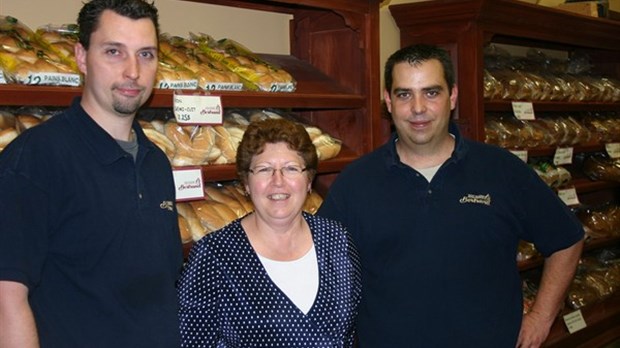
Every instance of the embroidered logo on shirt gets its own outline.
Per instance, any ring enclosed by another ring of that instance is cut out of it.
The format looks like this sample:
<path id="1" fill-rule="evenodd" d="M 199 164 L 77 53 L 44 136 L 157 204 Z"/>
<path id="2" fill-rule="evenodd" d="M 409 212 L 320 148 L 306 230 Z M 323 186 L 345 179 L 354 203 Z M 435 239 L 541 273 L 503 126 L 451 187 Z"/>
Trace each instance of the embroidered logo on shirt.
<path id="1" fill-rule="evenodd" d="M 160 204 L 160 208 L 162 209 L 166 209 L 170 211 L 173 211 L 173 204 L 175 204 L 171 201 L 162 201 Z"/>
<path id="2" fill-rule="evenodd" d="M 471 203 L 478 204 L 482 204 L 490 206 L 491 203 L 491 199 L 490 194 L 483 195 L 467 194 L 468 195 L 462 197 L 459 201 L 462 204 Z"/>

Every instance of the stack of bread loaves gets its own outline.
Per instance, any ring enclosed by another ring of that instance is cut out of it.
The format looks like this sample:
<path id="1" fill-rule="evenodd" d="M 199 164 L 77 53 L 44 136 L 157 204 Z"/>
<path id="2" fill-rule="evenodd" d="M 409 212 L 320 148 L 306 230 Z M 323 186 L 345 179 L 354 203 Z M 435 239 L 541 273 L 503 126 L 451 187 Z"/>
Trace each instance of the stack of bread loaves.
<path id="1" fill-rule="evenodd" d="M 159 41 L 160 60 L 164 60 L 171 64 L 184 68 L 192 72 L 198 80 L 198 86 L 203 89 L 214 90 L 223 89 L 225 85 L 227 90 L 241 90 L 243 85 L 239 76 L 225 68 L 221 63 L 212 59 L 200 50 L 197 43 L 181 37 L 162 34 Z"/>
<path id="2" fill-rule="evenodd" d="M 35 112 L 32 110 L 27 110 L 17 110 L 17 112 L 13 113 L 6 111 L 0 111 L 0 151 L 2 151 L 7 145 L 24 131 L 27 129 L 39 124 L 48 118 L 51 117 L 50 114 L 43 111 Z"/>
<path id="3" fill-rule="evenodd" d="M 7 16 L 0 16 L 0 67 L 4 73 L 4 77 L 8 82 L 27 84 L 66 85 L 72 86 L 79 85 L 80 79 L 75 64 L 71 64 L 67 57 L 57 51 L 42 37 L 13 17 Z M 45 73 L 49 75 L 40 75 Z"/>
<path id="4" fill-rule="evenodd" d="M 140 122 L 148 138 L 159 146 L 168 156 L 173 166 L 183 166 L 217 164 L 228 164 L 235 163 L 237 150 L 239 144 L 247 127 L 251 122 L 267 118 L 282 118 L 281 114 L 271 111 L 257 110 L 247 113 L 251 116 L 243 116 L 240 112 L 233 110 L 225 114 L 222 125 L 182 125 L 171 119 L 165 122 L 160 121 Z M 315 146 L 319 160 L 328 160 L 338 155 L 341 149 L 341 141 L 323 132 L 319 127 L 303 124 Z"/>

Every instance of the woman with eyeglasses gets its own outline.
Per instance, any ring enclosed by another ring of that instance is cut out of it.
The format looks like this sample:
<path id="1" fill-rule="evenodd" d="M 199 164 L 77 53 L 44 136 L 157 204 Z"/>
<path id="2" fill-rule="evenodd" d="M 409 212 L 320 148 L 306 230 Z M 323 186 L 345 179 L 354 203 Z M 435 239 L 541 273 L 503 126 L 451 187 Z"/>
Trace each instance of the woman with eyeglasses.
<path id="1" fill-rule="evenodd" d="M 195 244 L 178 284 L 182 343 L 184 347 L 353 347 L 355 329 L 354 324 L 361 293 L 360 269 L 357 253 L 346 230 L 337 222 L 303 212 L 302 208 L 317 170 L 318 161 L 316 150 L 303 126 L 284 119 L 267 119 L 249 124 L 238 149 L 236 163 L 238 175 L 254 205 L 255 211 L 206 236 Z"/>

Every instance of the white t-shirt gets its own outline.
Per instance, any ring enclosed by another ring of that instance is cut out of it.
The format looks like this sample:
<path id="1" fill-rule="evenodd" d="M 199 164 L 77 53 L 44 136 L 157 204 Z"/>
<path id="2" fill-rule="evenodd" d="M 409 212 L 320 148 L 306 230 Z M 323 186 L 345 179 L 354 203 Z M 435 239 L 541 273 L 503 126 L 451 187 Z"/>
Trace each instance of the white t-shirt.
<path id="1" fill-rule="evenodd" d="M 299 259 L 291 261 L 277 261 L 266 258 L 258 254 L 258 256 L 267 273 L 272 280 L 278 287 L 304 314 L 308 313 L 314 302 L 318 291 L 319 282 L 318 263 L 315 248 L 313 244 L 309 251 L 304 256 Z"/>

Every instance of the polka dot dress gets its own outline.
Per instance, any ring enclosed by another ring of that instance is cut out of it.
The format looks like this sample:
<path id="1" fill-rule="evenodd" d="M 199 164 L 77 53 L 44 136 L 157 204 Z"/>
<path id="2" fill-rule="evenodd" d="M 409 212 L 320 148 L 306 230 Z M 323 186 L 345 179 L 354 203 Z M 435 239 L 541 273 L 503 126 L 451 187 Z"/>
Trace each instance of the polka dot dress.
<path id="1" fill-rule="evenodd" d="M 218 231 L 208 235 L 194 245 L 178 285 L 182 347 L 353 347 L 354 322 L 361 293 L 360 273 L 358 256 L 347 233 L 341 225 L 325 218 L 304 213 L 304 217 L 309 224 L 316 250 L 319 268 L 319 290 L 314 303 L 307 315 L 302 313 L 270 279 L 249 242 L 238 220 Z"/>

